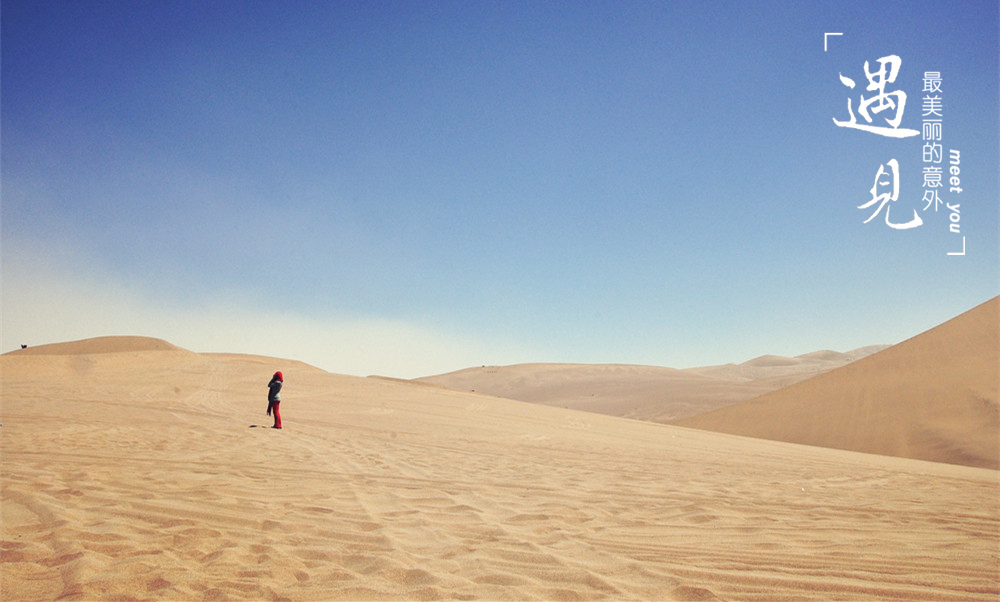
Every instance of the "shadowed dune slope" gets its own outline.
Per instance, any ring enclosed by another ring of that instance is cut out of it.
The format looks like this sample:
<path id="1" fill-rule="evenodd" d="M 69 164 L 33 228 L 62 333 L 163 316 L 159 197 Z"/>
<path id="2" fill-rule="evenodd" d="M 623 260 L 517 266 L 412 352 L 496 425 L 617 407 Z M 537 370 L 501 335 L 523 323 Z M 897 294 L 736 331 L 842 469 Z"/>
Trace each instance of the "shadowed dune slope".
<path id="1" fill-rule="evenodd" d="M 736 405 L 673 423 L 681 426 L 805 444 L 997 469 L 1000 464 L 1000 421 L 998 417 L 998 385 L 1000 366 L 998 332 L 999 298 L 995 298 L 943 324 L 888 349 L 838 369 Z"/>
<path id="2" fill-rule="evenodd" d="M 46 354 L 13 352 L 0 357 L 0 500 L 0 589 L 7 600 L 198 599 L 303 600 L 694 600 L 807 600 L 936 599 L 995 600 L 999 586 L 996 547 L 1000 525 L 997 471 L 775 442 L 598 415 L 398 381 L 334 375 L 304 364 L 274 358 L 109 346 L 104 341 L 77 345 L 100 353 Z M 283 430 L 266 429 L 266 383 L 275 369 L 284 371 Z"/>
<path id="3" fill-rule="evenodd" d="M 648 421 L 666 423 L 751 399 L 762 394 L 843 365 L 883 348 L 875 346 L 844 353 L 825 351 L 793 357 L 766 356 L 741 364 L 729 364 L 680 370 L 654 366 L 606 364 L 549 364 L 545 363 L 474 367 L 440 375 L 421 378 L 414 381 L 523 401 Z"/>
<path id="4" fill-rule="evenodd" d="M 623 417 L 665 422 L 676 418 L 700 413 L 723 404 L 746 400 L 771 389 L 741 382 L 735 382 L 664 367 L 634 365 L 590 364 L 553 364 L 542 363 L 505 366 L 484 366 L 421 379 L 416 381 L 527 402 Z"/>

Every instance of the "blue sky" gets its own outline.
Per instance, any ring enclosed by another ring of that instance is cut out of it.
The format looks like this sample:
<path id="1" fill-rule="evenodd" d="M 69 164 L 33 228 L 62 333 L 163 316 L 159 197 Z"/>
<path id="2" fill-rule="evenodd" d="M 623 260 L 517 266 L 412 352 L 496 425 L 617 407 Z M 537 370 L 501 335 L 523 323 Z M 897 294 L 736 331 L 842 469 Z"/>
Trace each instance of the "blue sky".
<path id="1" fill-rule="evenodd" d="M 686 367 L 902 341 L 998 294 L 998 7 L 996 2 L 380 2 L 44 2 L 9 0 L 2 3 L 2 221 L 3 349 L 117 333 L 156 336 L 193 350 L 245 352 L 300 359 L 335 372 L 413 377 L 478 365 L 539 361 L 634 363 Z M 834 125 L 868 97 L 864 62 L 899 55 L 899 77 L 884 90 L 907 93 L 900 127 L 921 130 L 924 71 L 941 73 L 943 152 L 961 151 L 961 194 L 941 189 L 941 200 L 959 206 L 959 234 L 949 232 L 951 210 L 924 210 L 922 136 L 894 139 Z M 877 171 L 892 158 L 899 164 L 899 197 L 888 205 L 892 221 L 904 222 L 917 210 L 924 225 L 897 231 L 858 206 L 870 200 Z M 853 91 L 840 82 L 841 73 L 858 84 Z"/>

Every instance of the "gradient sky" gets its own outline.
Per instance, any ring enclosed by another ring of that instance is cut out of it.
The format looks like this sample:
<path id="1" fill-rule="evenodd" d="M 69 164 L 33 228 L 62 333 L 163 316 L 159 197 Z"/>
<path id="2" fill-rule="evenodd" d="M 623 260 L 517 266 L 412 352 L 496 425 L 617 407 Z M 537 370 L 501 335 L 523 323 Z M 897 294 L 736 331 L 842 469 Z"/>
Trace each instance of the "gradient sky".
<path id="1" fill-rule="evenodd" d="M 683 367 L 745 361 L 765 353 L 788 355 L 903 341 L 1000 293 L 998 230 L 998 28 L 998 2 L 144 2 L 64 2 L 5 0 L 2 6 L 2 348 L 119 334 L 154 336 L 195 351 L 247 352 L 304 360 L 333 372 L 415 377 L 477 365 L 540 361 L 634 363 Z M 907 93 L 901 128 L 921 129 L 924 71 L 942 74 L 942 146 L 961 151 L 961 194 L 941 189 L 942 201 L 959 204 L 960 234 L 949 232 L 951 210 L 923 210 L 922 136 L 895 139 L 837 126 L 869 93 L 863 64 L 889 55 L 902 58 L 898 78 L 884 89 Z M 892 158 L 899 164 L 899 198 L 888 205 L 893 221 L 906 222 L 916 209 L 924 225 L 897 231 L 858 206 L 870 200 L 877 171 Z"/>

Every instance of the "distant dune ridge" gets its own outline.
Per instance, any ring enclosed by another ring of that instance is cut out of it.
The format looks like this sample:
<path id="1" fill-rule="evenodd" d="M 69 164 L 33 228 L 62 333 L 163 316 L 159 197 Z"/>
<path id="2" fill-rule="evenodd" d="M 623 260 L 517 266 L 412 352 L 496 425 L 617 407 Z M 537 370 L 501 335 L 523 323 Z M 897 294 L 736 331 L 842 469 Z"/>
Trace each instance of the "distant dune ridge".
<path id="1" fill-rule="evenodd" d="M 845 353 L 822 351 L 794 357 L 762 356 L 741 364 L 729 364 L 680 370 L 666 367 L 604 364 L 530 364 L 474 367 L 445 374 L 416 379 L 417 381 L 523 401 L 629 418 L 666 423 L 744 401 L 843 365 L 887 347 L 871 346 Z"/>
<path id="2" fill-rule="evenodd" d="M 566 364 L 530 364 L 477 367 L 416 380 L 423 382 L 528 402 L 774 440 L 997 469 L 1000 465 L 1000 413 L 997 394 L 1000 369 L 998 333 L 999 296 L 925 333 L 894 346 L 868 346 L 844 353 L 826 350 L 790 357 L 764 355 L 746 362 L 682 370 L 647 366 Z"/>
<path id="3" fill-rule="evenodd" d="M 19 355 L 69 355 L 153 351 L 186 351 L 165 341 L 155 338 L 136 336 L 107 336 L 68 342 L 48 344 L 36 346 L 30 346 L 13 352 Z"/>
<path id="4" fill-rule="evenodd" d="M 996 600 L 1000 585 L 996 547 L 1000 537 L 1000 473 L 995 470 L 751 438 L 533 404 L 413 382 L 335 375 L 299 362 L 259 356 L 193 353 L 156 339 L 109 337 L 26 349 L 0 355 L 0 591 L 4 600 L 100 599 L 405 600 L 621 600 L 810 600 L 933 599 Z M 911 449 L 954 449 L 948 435 L 978 442 L 968 421 L 988 418 L 965 398 L 996 404 L 996 387 L 980 379 L 986 365 L 996 368 L 996 300 L 945 325 L 866 359 L 731 409 L 765 405 L 747 423 L 772 418 L 805 425 L 813 413 L 780 410 L 783 391 L 801 389 L 815 411 L 828 413 L 827 428 L 862 440 L 879 427 L 894 441 L 900 423 L 925 429 Z M 866 430 L 836 413 L 850 403 L 830 404 L 821 396 L 851 383 L 840 372 L 858 367 L 871 383 L 859 394 L 875 400 L 854 412 Z M 282 431 L 267 429 L 266 382 L 279 368 L 285 375 Z M 656 375 L 663 382 L 712 382 L 711 376 L 619 365 L 602 369 L 615 377 Z M 948 412 L 933 408 L 930 391 L 967 391 L 946 399 Z M 906 405 L 881 391 L 904 386 Z M 906 369 L 936 369 L 937 374 L 914 377 Z M 973 360 L 991 342 L 993 354 Z M 962 458 L 981 453 L 966 444 Z"/>
<path id="5" fill-rule="evenodd" d="M 840 352 L 829 350 L 822 350 L 791 357 L 771 355 L 763 355 L 740 364 L 729 364 L 699 368 L 692 368 L 687 370 L 695 373 L 735 380 L 759 380 L 768 379 L 779 382 L 781 387 L 847 364 L 887 348 L 890 345 L 871 345 L 845 352 Z"/>
<path id="6" fill-rule="evenodd" d="M 998 406 L 998 382 L 1000 378 L 1000 337 L 998 333 L 999 298 L 995 298 L 947 322 L 888 349 L 835 370 L 742 403 L 701 415 L 675 421 L 677 425 L 775 440 L 997 469 L 1000 465 L 1000 410 Z"/>

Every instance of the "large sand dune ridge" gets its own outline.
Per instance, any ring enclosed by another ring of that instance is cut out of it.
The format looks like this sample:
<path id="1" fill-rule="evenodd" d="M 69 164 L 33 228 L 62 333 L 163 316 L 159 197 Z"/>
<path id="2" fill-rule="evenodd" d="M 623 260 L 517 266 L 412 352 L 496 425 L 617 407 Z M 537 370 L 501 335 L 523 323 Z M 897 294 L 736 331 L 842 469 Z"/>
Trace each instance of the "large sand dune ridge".
<path id="1" fill-rule="evenodd" d="M 999 588 L 997 471 L 772 442 L 602 416 L 414 384 L 334 375 L 296 362 L 249 356 L 194 354 L 181 349 L 107 342 L 60 349 L 60 353 L 16 352 L 0 357 L 2 380 L 2 591 L 4 600 L 94 599 L 491 599 L 738 599 L 995 599 Z M 284 430 L 266 429 L 265 384 L 276 368 L 285 371 Z"/>
<path id="2" fill-rule="evenodd" d="M 829 447 L 1000 469 L 1000 296 L 978 306 L 942 324 L 890 348 L 840 368 L 747 401 L 698 416 L 679 420 L 675 424 L 722 432 Z"/>

